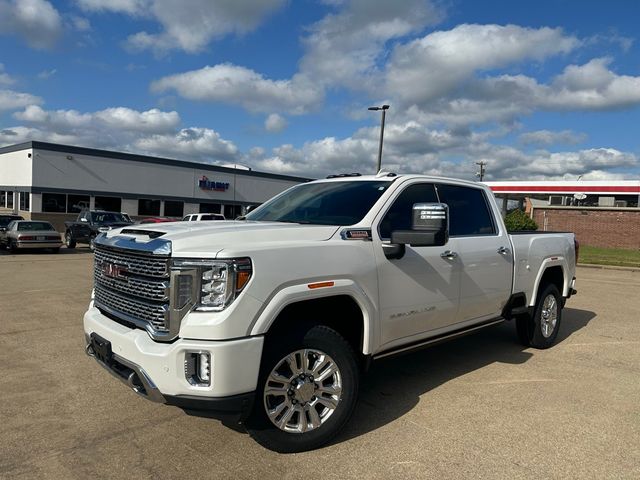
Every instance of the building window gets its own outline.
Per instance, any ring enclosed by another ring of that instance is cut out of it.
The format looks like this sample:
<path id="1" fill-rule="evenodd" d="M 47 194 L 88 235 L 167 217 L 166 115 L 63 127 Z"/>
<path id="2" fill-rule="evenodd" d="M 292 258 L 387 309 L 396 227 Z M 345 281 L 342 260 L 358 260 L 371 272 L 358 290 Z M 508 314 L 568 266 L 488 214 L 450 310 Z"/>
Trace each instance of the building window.
<path id="1" fill-rule="evenodd" d="M 180 201 L 164 201 L 164 215 L 170 217 L 182 217 L 184 210 L 184 202 Z"/>
<path id="2" fill-rule="evenodd" d="M 2 208 L 6 207 L 6 202 L 7 192 L 5 191 L 0 191 L 0 208 Z"/>
<path id="3" fill-rule="evenodd" d="M 122 200 L 118 197 L 111 197 L 95 196 L 95 209 L 98 210 L 121 212 L 121 204 Z"/>
<path id="4" fill-rule="evenodd" d="M 213 203 L 200 203 L 200 206 L 199 213 L 221 213 L 221 204 Z"/>
<path id="5" fill-rule="evenodd" d="M 7 209 L 13 209 L 14 203 L 14 194 L 12 191 L 8 191 L 7 193 L 6 206 Z"/>
<path id="6" fill-rule="evenodd" d="M 49 212 L 66 213 L 66 194 L 42 193 L 42 212 Z"/>
<path id="7" fill-rule="evenodd" d="M 230 219 L 231 220 L 237 218 L 241 213 L 241 206 L 239 205 L 225 205 L 224 208 L 224 215 L 226 219 Z"/>
<path id="8" fill-rule="evenodd" d="M 68 195 L 67 212 L 70 213 L 78 213 L 84 210 L 88 210 L 90 207 L 90 197 L 87 195 Z"/>
<path id="9" fill-rule="evenodd" d="M 142 199 L 138 199 L 138 215 L 147 215 L 160 216 L 160 200 Z"/>
<path id="10" fill-rule="evenodd" d="M 30 193 L 28 192 L 20 192 L 20 210 L 23 211 L 30 211 Z"/>

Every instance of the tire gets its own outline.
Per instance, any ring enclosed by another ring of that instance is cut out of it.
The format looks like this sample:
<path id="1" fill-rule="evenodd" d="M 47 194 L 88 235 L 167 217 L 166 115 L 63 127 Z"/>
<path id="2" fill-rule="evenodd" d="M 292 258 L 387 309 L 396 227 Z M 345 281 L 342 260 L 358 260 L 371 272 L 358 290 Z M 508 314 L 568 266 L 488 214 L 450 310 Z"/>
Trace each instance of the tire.
<path id="1" fill-rule="evenodd" d="M 293 336 L 286 341 L 265 347 L 255 404 L 246 424 L 250 435 L 265 448 L 282 453 L 292 453 L 312 450 L 325 444 L 337 435 L 352 415 L 357 399 L 359 384 L 359 372 L 354 351 L 346 340 L 334 330 L 325 326 L 314 326 L 302 335 Z M 287 359 L 295 362 L 298 372 L 288 367 Z M 271 419 L 268 413 L 268 408 L 271 412 Z M 267 386 L 272 394 L 267 393 Z"/>
<path id="2" fill-rule="evenodd" d="M 67 248 L 72 249 L 76 247 L 76 243 L 75 239 L 73 239 L 71 232 L 67 231 L 65 234 L 64 238 L 65 240 L 65 244 Z"/>
<path id="3" fill-rule="evenodd" d="M 17 253 L 18 249 L 16 244 L 15 241 L 11 240 L 10 240 L 8 244 L 8 248 L 11 253 Z"/>
<path id="4" fill-rule="evenodd" d="M 533 315 L 532 317 L 526 316 L 520 317 L 516 319 L 516 328 L 519 339 L 523 345 L 541 349 L 545 349 L 551 347 L 555 342 L 561 323 L 563 300 L 557 287 L 553 284 L 547 284 L 539 291 Z"/>

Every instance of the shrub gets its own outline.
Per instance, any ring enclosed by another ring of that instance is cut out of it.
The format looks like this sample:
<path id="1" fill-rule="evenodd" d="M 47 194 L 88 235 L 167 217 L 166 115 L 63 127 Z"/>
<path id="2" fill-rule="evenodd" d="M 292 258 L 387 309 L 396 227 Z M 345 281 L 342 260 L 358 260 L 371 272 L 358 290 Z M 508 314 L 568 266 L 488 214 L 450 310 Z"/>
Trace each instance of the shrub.
<path id="1" fill-rule="evenodd" d="M 505 222 L 508 233 L 509 232 L 528 230 L 537 230 L 538 226 L 535 221 L 528 216 L 524 211 L 517 209 L 507 214 L 505 218 Z"/>

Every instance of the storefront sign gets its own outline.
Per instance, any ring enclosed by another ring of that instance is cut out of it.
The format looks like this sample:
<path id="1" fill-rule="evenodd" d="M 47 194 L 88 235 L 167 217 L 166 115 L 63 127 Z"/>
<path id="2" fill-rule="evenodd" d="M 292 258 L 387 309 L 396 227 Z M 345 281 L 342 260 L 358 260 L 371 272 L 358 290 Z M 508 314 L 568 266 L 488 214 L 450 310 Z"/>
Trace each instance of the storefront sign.
<path id="1" fill-rule="evenodd" d="M 200 189 L 204 190 L 215 191 L 219 191 L 224 192 L 228 190 L 230 185 L 228 182 L 217 182 L 209 179 L 203 175 L 201 179 L 197 181 Z"/>

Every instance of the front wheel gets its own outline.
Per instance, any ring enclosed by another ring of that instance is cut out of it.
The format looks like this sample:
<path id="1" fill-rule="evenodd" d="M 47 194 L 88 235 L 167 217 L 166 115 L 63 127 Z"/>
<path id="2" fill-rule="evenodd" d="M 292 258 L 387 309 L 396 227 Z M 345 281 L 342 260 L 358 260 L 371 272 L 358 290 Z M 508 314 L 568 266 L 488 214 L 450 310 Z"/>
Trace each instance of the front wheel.
<path id="1" fill-rule="evenodd" d="M 264 447 L 282 453 L 300 452 L 317 448 L 330 441 L 344 426 L 352 414 L 357 398 L 359 383 L 359 373 L 354 352 L 348 342 L 336 331 L 325 326 L 317 326 L 310 329 L 301 340 L 281 343 L 287 346 L 271 349 L 267 345 L 253 411 L 247 422 L 247 428 L 252 437 Z"/>
<path id="2" fill-rule="evenodd" d="M 522 343 L 526 346 L 530 346 L 535 348 L 544 349 L 551 347 L 555 342 L 560 326 L 562 314 L 562 297 L 557 287 L 553 284 L 548 284 L 542 288 L 538 295 L 533 315 L 533 317 L 526 316 L 516 319 L 516 326 L 518 335 Z"/>
<path id="3" fill-rule="evenodd" d="M 71 232 L 67 231 L 66 233 L 65 231 L 65 244 L 67 248 L 72 249 L 76 247 L 76 243 L 75 239 L 73 239 Z"/>

